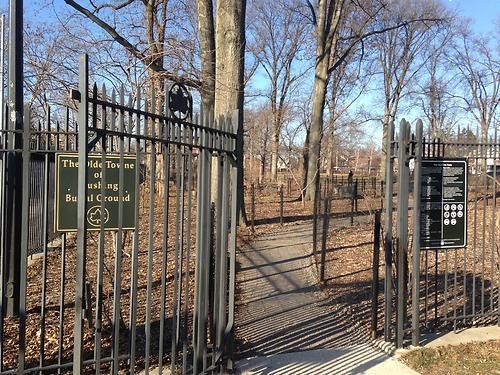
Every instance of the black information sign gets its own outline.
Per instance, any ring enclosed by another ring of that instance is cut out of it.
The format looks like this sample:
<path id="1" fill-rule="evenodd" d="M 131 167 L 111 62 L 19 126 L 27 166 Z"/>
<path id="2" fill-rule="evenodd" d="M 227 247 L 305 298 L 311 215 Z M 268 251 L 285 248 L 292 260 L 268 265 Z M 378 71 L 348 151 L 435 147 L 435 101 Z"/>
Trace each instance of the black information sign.
<path id="1" fill-rule="evenodd" d="M 422 160 L 421 220 L 420 245 L 422 249 L 455 248 L 466 246 L 467 220 L 467 160 L 453 159 L 440 159 L 438 160 Z"/>
<path id="2" fill-rule="evenodd" d="M 104 202 L 104 229 L 109 230 L 118 230 L 119 182 L 119 169 L 123 170 L 124 183 L 122 200 L 123 204 L 122 229 L 135 229 L 135 207 L 136 195 L 135 186 L 136 160 L 135 156 L 124 156 L 123 164 L 120 164 L 120 156 L 106 156 L 105 163 L 106 174 Z M 56 178 L 55 185 L 56 189 L 55 200 L 55 231 L 62 232 L 77 231 L 78 177 L 78 154 L 56 154 Z M 100 230 L 101 221 L 101 187 L 102 159 L 101 155 L 89 155 L 87 169 L 88 186 L 87 203 L 87 214 L 88 230 Z"/>

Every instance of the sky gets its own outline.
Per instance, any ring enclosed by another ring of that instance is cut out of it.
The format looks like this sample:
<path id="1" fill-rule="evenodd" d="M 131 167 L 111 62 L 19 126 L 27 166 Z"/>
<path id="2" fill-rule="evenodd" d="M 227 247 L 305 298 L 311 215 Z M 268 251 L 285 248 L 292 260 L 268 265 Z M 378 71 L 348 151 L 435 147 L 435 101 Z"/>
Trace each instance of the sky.
<path id="1" fill-rule="evenodd" d="M 439 0 L 453 9 L 460 15 L 471 19 L 471 27 L 474 32 L 488 35 L 495 32 L 495 23 L 500 23 L 500 0 Z M 54 15 L 54 9 L 57 10 L 68 7 L 63 0 L 24 0 L 25 12 L 26 19 L 37 19 L 41 21 L 56 21 Z M 263 89 L 266 82 L 262 74 L 257 73 L 252 82 L 253 89 L 260 91 Z M 380 126 L 373 123 L 373 129 L 367 135 L 368 138 L 373 137 L 376 139 L 380 139 Z M 374 105 L 374 98 L 369 94 L 360 101 L 360 105 Z M 9 0 L 0 0 L 0 10 L 7 10 L 8 6 Z M 84 4 L 88 3 L 88 0 L 80 0 Z M 310 87 L 304 87 L 303 90 L 310 90 Z M 413 117 L 410 112 L 406 117 Z M 195 2 L 195 0 L 187 0 Z M 500 36 L 494 35 L 498 38 Z"/>
<path id="2" fill-rule="evenodd" d="M 469 18 L 471 22 L 471 28 L 474 33 L 488 35 L 493 35 L 495 31 L 495 23 L 500 23 L 500 0 L 440 0 L 458 13 L 459 16 Z M 366 138 L 378 140 L 382 138 L 382 131 L 381 126 L 373 123 L 370 128 L 366 129 L 368 134 Z M 410 113 L 401 113 L 398 115 L 402 118 L 404 117 L 412 123 L 416 122 L 418 114 L 413 115 L 410 110 Z M 363 105 L 373 105 L 375 100 L 368 97 L 366 97 L 361 101 Z M 500 36 L 496 34 L 495 38 L 499 38 Z"/>
<path id="3" fill-rule="evenodd" d="M 500 22 L 500 0 L 442 0 L 443 2 L 447 1 L 452 8 L 458 11 L 460 15 L 471 18 L 473 22 L 472 26 L 474 31 L 481 33 L 493 32 L 494 24 L 496 22 Z"/>

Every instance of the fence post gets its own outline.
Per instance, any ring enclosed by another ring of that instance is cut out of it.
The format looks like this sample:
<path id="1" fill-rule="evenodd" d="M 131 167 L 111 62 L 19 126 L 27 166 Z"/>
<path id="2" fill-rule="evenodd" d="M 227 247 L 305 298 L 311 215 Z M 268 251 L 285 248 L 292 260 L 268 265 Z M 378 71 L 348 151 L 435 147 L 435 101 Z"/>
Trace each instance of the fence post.
<path id="1" fill-rule="evenodd" d="M 409 183 L 408 148 L 410 125 L 405 119 L 401 119 L 400 125 L 398 143 L 398 163 L 399 169 L 398 176 L 397 227 L 397 287 L 396 344 L 397 348 L 402 348 L 404 339 L 404 328 L 407 316 L 407 287 L 406 283 L 407 277 L 407 261 L 408 247 L 407 243 L 408 235 L 408 205 Z"/>
<path id="2" fill-rule="evenodd" d="M 87 222 L 86 216 L 87 208 L 87 183 L 88 133 L 87 129 L 88 125 L 88 55 L 84 54 L 80 56 L 79 67 L 79 91 L 80 95 L 79 110 L 78 158 L 79 159 L 78 176 L 77 229 L 76 274 L 75 311 L 74 341 L 73 358 L 73 372 L 79 374 L 83 372 L 83 320 L 85 277 L 85 263 L 87 243 L 86 244 Z"/>
<path id="3" fill-rule="evenodd" d="M 316 182 L 315 189 L 314 199 L 313 204 L 313 255 L 316 256 L 317 248 L 317 226 L 318 214 L 319 186 L 319 182 Z"/>
<path id="4" fill-rule="evenodd" d="M 380 182 L 380 194 L 381 206 L 381 210 L 383 210 L 384 206 L 384 182 L 382 179 Z"/>
<path id="5" fill-rule="evenodd" d="M 9 132 L 4 134 L 8 140 L 8 151 L 5 169 L 7 175 L 3 180 L 6 190 L 5 195 L 6 211 L 4 232 L 5 231 L 5 248 L 4 255 L 7 255 L 7 264 L 3 263 L 7 275 L 3 275 L 4 270 L 0 271 L 6 282 L 4 293 L 6 298 L 5 313 L 9 316 L 17 316 L 19 312 L 20 289 L 21 235 L 22 230 L 21 225 L 23 188 L 22 177 L 22 156 L 19 151 L 23 146 L 22 132 L 23 128 L 23 0 L 10 1 L 9 34 L 9 60 L 8 89 L 9 113 L 7 117 L 9 123 L 8 128 Z"/>
<path id="6" fill-rule="evenodd" d="M 326 252 L 327 240 L 329 227 L 330 205 L 330 200 L 327 196 L 324 201 L 324 205 L 323 228 L 322 237 L 321 258 L 320 279 L 323 283 L 325 279 L 325 270 Z"/>
<path id="7" fill-rule="evenodd" d="M 393 204 L 392 200 L 393 190 L 393 185 L 392 181 L 393 177 L 393 151 L 394 129 L 394 124 L 391 120 L 388 125 L 386 144 L 386 151 L 387 155 L 386 160 L 386 168 L 385 181 L 386 185 L 385 190 L 385 225 L 384 248 L 385 268 L 384 299 L 385 303 L 384 314 L 384 340 L 388 342 L 392 339 L 391 334 L 392 312 L 392 249 L 393 245 L 392 236 L 392 218 Z M 380 187 L 383 188 L 383 181 Z"/>
<path id="8" fill-rule="evenodd" d="M 348 185 L 351 187 L 351 206 L 350 225 L 353 226 L 354 224 L 354 212 L 357 211 L 357 178 L 352 185 Z"/>
<path id="9" fill-rule="evenodd" d="M 255 186 L 253 182 L 251 184 L 251 231 L 254 232 L 255 218 Z"/>
<path id="10" fill-rule="evenodd" d="M 283 215 L 284 209 L 283 204 L 284 206 L 283 188 L 283 184 L 281 184 L 280 187 L 279 191 L 280 199 L 280 225 L 283 225 Z"/>
<path id="11" fill-rule="evenodd" d="M 381 211 L 375 211 L 374 232 L 373 258 L 372 271 L 372 302 L 371 325 L 371 335 L 372 339 L 375 339 L 377 335 L 378 309 L 379 282 L 380 248 L 381 217 Z"/>
<path id="12" fill-rule="evenodd" d="M 422 149 L 423 122 L 419 119 L 416 125 L 416 142 L 414 162 L 414 176 L 413 205 L 413 234 L 412 269 L 412 345 L 418 346 L 420 341 L 420 334 L 419 317 L 420 309 L 419 305 L 420 273 L 420 213 L 421 209 L 420 205 L 421 199 L 421 171 Z"/>
<path id="13" fill-rule="evenodd" d="M 358 212 L 358 180 L 357 178 L 354 184 L 354 194 L 355 212 Z"/>

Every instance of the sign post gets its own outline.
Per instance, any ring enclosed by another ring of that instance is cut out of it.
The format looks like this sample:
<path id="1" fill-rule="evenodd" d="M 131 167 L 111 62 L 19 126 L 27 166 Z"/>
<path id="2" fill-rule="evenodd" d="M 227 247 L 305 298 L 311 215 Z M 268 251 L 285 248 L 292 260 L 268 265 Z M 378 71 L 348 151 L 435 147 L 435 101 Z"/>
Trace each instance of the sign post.
<path id="1" fill-rule="evenodd" d="M 421 192 L 420 239 L 420 245 L 422 249 L 440 249 L 465 247 L 467 242 L 467 161 L 462 159 L 436 159 L 434 160 L 422 160 L 421 164 L 422 188 Z"/>

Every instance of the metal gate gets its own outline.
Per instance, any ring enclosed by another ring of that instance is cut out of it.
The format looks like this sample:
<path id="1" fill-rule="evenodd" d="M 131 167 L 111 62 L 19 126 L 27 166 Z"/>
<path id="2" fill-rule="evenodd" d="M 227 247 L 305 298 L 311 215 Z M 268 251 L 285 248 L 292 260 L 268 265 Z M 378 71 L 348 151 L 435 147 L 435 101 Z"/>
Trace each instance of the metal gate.
<path id="1" fill-rule="evenodd" d="M 420 334 L 440 330 L 450 330 L 477 325 L 500 324 L 500 224 L 498 206 L 500 175 L 497 164 L 500 157 L 500 145 L 495 131 L 494 137 L 481 141 L 481 135 L 466 130 L 447 142 L 439 139 L 427 140 L 422 136 L 423 123 L 418 120 L 415 133 L 411 133 L 410 124 L 402 119 L 396 141 L 392 123 L 388 132 L 387 149 L 390 153 L 387 162 L 387 181 L 395 181 L 387 184 L 385 219 L 385 274 L 390 276 L 385 278 L 384 309 L 385 318 L 384 335 L 386 341 L 394 341 L 399 348 L 410 340 L 413 345 L 420 344 Z M 420 249 L 421 223 L 421 188 L 423 184 L 421 172 L 421 160 L 444 160 L 460 158 L 467 161 L 467 217 L 465 246 L 445 249 Z M 397 161 L 397 173 L 393 172 L 395 161 Z M 394 205 L 393 193 L 397 198 Z"/>
<path id="2" fill-rule="evenodd" d="M 2 234 L 0 291 L 3 298 L 0 313 L 0 373 L 133 373 L 144 369 L 169 367 L 172 373 L 204 373 L 231 368 L 235 274 L 235 243 L 237 216 L 237 112 L 215 121 L 207 113 L 193 118 L 191 97 L 183 86 L 174 85 L 169 92 L 156 94 L 152 86 L 146 100 L 140 91 L 126 93 L 123 86 L 117 90 L 88 86 L 88 56 L 80 58 L 79 89 L 72 92 L 72 98 L 78 102 L 78 113 L 67 110 L 63 122 L 49 117 L 39 126 L 32 121 L 29 109 L 24 110 L 24 130 L 3 130 L 0 153 L 2 164 Z M 15 159 L 21 167 L 21 198 L 20 242 L 14 245 L 20 256 L 14 258 L 6 245 L 10 235 L 6 229 L 12 218 L 6 204 L 14 196 L 9 175 Z M 213 205 L 210 198 L 212 163 L 216 163 L 217 199 Z M 19 279 L 12 283 L 8 276 L 17 272 Z"/>

